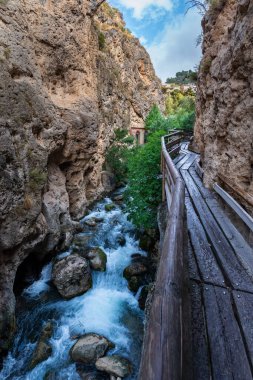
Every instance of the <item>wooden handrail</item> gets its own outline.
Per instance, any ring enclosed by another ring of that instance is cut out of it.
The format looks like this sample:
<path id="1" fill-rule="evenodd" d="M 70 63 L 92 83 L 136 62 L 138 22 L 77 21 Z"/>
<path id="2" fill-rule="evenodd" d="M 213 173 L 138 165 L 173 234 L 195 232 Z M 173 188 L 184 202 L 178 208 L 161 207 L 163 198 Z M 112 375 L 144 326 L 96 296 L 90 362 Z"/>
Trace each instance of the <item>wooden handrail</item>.
<path id="1" fill-rule="evenodd" d="M 183 376 L 183 365 L 184 361 L 183 354 L 183 342 L 184 338 L 183 325 L 183 302 L 184 270 L 184 243 L 185 211 L 184 201 L 185 199 L 185 185 L 171 158 L 166 146 L 166 140 L 176 137 L 175 144 L 178 144 L 178 137 L 184 138 L 183 132 L 178 131 L 162 138 L 162 160 L 163 182 L 163 194 L 167 201 L 169 216 L 160 261 L 157 272 L 155 290 L 153 296 L 149 319 L 146 328 L 143 346 L 142 358 L 140 367 L 139 380 L 181 380 Z M 168 145 L 173 149 L 173 143 Z"/>

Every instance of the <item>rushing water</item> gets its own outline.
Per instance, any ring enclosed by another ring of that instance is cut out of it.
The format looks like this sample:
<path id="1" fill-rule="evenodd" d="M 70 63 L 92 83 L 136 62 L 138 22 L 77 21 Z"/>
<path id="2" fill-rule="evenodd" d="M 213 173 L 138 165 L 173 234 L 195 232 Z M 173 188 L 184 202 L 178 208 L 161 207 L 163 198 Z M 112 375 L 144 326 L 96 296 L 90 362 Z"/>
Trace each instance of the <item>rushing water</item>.
<path id="1" fill-rule="evenodd" d="M 126 281 L 122 275 L 123 270 L 131 261 L 131 255 L 135 253 L 146 254 L 140 250 L 134 234 L 134 227 L 127 219 L 126 215 L 119 206 L 110 212 L 106 212 L 104 208 L 106 203 L 111 203 L 108 198 L 96 205 L 91 213 L 83 219 L 83 223 L 87 218 L 98 217 L 104 219 L 95 228 L 84 225 L 84 231 L 80 234 L 87 234 L 91 235 L 90 245 L 102 248 L 107 255 L 107 272 L 93 272 L 93 287 L 85 294 L 67 301 L 63 300 L 51 284 L 52 262 L 43 268 L 40 278 L 24 291 L 19 301 L 20 309 L 17 320 L 18 330 L 12 350 L 4 361 L 2 370 L 0 374 L 0 379 L 42 380 L 48 372 L 52 372 L 57 380 L 71 380 L 80 379 L 76 369 L 76 365 L 70 360 L 69 351 L 74 342 L 70 337 L 90 332 L 94 332 L 105 336 L 117 345 L 109 354 L 118 354 L 128 358 L 133 363 L 134 372 L 128 379 L 136 379 L 139 364 L 143 330 L 143 312 L 139 309 L 137 298 L 128 290 Z M 53 351 L 51 358 L 36 366 L 31 372 L 27 369 L 39 335 L 43 326 L 49 321 L 53 322 L 54 332 L 50 341 Z M 123 247 L 118 244 L 118 237 L 123 234 L 127 242 Z M 69 251 L 62 253 L 57 257 L 63 257 L 71 254 L 72 246 Z"/>

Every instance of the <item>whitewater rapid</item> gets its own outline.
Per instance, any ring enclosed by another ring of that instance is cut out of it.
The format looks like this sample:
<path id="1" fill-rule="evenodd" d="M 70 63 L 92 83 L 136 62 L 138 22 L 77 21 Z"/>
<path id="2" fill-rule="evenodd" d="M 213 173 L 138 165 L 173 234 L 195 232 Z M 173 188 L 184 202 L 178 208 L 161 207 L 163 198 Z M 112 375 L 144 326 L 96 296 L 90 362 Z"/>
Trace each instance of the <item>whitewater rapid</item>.
<path id="1" fill-rule="evenodd" d="M 0 380 L 43 380 L 46 374 L 51 373 L 56 380 L 80 380 L 76 367 L 69 357 L 69 350 L 75 342 L 70 337 L 90 332 L 98 333 L 105 336 L 117 345 L 109 354 L 118 354 L 128 358 L 133 364 L 135 372 L 127 379 L 136 379 L 139 365 L 143 332 L 143 313 L 139 308 L 137 297 L 128 290 L 127 282 L 122 275 L 124 268 L 130 264 L 132 254 L 138 253 L 145 255 L 140 249 L 135 234 L 134 226 L 127 220 L 127 216 L 120 206 L 109 212 L 105 212 L 105 205 L 112 202 L 108 197 L 95 205 L 91 213 L 82 220 L 83 226 L 83 231 L 80 235 L 91 235 L 90 245 L 103 249 L 107 256 L 107 272 L 92 272 L 93 286 L 86 294 L 67 301 L 61 298 L 51 283 L 52 262 L 48 263 L 42 270 L 40 278 L 23 291 L 20 302 L 21 306 L 17 319 L 18 328 L 13 347 L 3 363 L 3 368 L 0 372 Z M 49 321 L 53 323 L 54 331 L 50 343 L 53 350 L 52 357 L 38 365 L 31 371 L 27 369 L 39 335 L 43 326 Z M 104 219 L 95 228 L 86 226 L 85 221 L 94 217 Z M 58 254 L 59 259 L 71 254 L 73 246 L 68 251 Z M 124 236 L 126 243 L 122 247 L 118 242 L 119 236 Z"/>

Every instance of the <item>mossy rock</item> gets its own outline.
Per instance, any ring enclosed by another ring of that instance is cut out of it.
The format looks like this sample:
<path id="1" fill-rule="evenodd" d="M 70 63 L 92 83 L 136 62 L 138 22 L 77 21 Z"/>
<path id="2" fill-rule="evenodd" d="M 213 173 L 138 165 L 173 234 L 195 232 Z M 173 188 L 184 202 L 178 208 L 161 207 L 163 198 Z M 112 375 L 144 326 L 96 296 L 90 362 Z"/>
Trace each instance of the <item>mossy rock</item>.
<path id="1" fill-rule="evenodd" d="M 89 250 L 85 255 L 85 257 L 89 260 L 90 266 L 93 270 L 104 272 L 105 270 L 106 272 L 107 256 L 103 250 L 101 248 L 97 247 Z"/>
<path id="2" fill-rule="evenodd" d="M 29 370 L 31 370 L 37 366 L 40 363 L 46 360 L 51 356 L 52 352 L 52 348 L 48 341 L 51 337 L 53 332 L 53 328 L 51 323 L 47 323 L 45 327 L 43 329 L 40 337 L 37 344 L 30 363 L 29 366 Z"/>
<path id="3" fill-rule="evenodd" d="M 106 204 L 105 207 L 105 211 L 108 212 L 109 212 L 115 209 L 116 207 L 116 205 L 112 203 L 108 204 Z"/>

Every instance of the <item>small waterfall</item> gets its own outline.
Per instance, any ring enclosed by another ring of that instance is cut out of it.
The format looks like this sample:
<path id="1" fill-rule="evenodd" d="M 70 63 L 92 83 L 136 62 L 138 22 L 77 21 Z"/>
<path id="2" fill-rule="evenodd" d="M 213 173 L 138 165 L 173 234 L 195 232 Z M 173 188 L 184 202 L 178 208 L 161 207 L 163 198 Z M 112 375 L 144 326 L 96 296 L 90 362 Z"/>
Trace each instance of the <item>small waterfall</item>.
<path id="1" fill-rule="evenodd" d="M 127 216 L 119 205 L 110 212 L 105 212 L 105 205 L 112 201 L 108 197 L 101 202 L 97 203 L 91 213 L 83 219 L 83 232 L 79 235 L 90 235 L 90 245 L 103 249 L 107 256 L 107 272 L 93 272 L 93 287 L 85 294 L 67 301 L 62 299 L 51 283 L 52 262 L 43 268 L 40 279 L 24 290 L 21 299 L 22 306 L 17 319 L 18 330 L 12 350 L 4 361 L 2 370 L 0 374 L 0 379 L 5 380 L 43 380 L 48 372 L 53 372 L 56 380 L 76 380 L 81 379 L 76 371 L 76 366 L 69 357 L 69 350 L 74 343 L 71 337 L 90 332 L 94 332 L 105 336 L 117 345 L 109 354 L 118 354 L 128 358 L 133 363 L 134 372 L 128 379 L 136 379 L 137 375 L 141 351 L 143 328 L 143 313 L 139 308 L 137 298 L 128 290 L 127 283 L 122 274 L 125 267 L 131 263 L 131 254 L 138 253 L 145 255 L 140 249 L 134 233 L 134 226 L 127 220 Z M 49 359 L 38 365 L 30 372 L 27 368 L 43 325 L 49 321 L 53 322 L 54 332 L 50 342 L 53 352 Z M 95 227 L 89 227 L 84 223 L 91 218 L 96 218 L 101 221 Z M 68 251 L 61 253 L 57 258 L 62 258 L 72 253 L 73 246 Z M 119 236 L 124 236 L 125 243 L 122 247 L 118 241 Z"/>

